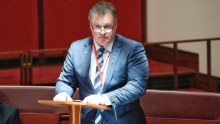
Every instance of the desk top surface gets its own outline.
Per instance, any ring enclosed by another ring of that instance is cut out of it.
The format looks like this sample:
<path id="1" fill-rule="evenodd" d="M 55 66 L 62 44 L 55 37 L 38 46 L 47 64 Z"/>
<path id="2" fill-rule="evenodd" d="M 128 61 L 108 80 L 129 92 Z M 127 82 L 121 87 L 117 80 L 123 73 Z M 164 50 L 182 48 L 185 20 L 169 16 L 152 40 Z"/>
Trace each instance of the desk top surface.
<path id="1" fill-rule="evenodd" d="M 103 109 L 107 110 L 111 110 L 111 108 L 107 106 L 102 105 L 98 105 L 94 104 L 85 103 L 81 101 L 76 100 L 71 102 L 64 101 L 60 101 L 46 100 L 38 100 L 38 103 L 42 104 L 55 105 L 59 105 L 74 106 L 79 106 L 88 108 Z"/>

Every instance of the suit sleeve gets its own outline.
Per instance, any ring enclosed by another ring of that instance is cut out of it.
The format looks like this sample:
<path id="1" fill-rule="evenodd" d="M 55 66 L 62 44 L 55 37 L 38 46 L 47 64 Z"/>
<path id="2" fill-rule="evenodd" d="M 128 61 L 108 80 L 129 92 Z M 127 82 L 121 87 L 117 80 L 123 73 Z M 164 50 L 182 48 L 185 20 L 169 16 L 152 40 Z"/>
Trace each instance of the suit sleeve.
<path id="1" fill-rule="evenodd" d="M 68 51 L 68 53 L 63 67 L 60 75 L 57 81 L 56 86 L 56 94 L 63 92 L 65 92 L 69 94 L 71 96 L 72 96 L 77 86 L 77 83 L 74 72 L 73 55 L 74 43 L 72 43 Z"/>
<path id="2" fill-rule="evenodd" d="M 128 62 L 126 66 L 127 70 L 127 84 L 122 87 L 110 92 L 106 93 L 106 94 L 112 103 L 113 104 L 117 105 L 121 105 L 129 103 L 138 99 L 143 95 L 145 94 L 147 87 L 148 74 L 149 66 L 148 68 L 148 63 L 146 55 L 144 48 L 140 43 L 136 43 L 133 47 L 128 56 Z"/>

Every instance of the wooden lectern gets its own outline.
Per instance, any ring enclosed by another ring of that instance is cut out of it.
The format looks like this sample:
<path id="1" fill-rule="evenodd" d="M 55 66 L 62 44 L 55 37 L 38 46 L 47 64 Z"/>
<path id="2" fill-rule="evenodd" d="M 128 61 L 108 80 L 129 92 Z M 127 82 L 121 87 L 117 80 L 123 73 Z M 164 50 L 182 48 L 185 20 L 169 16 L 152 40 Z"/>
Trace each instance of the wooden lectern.
<path id="1" fill-rule="evenodd" d="M 90 108 L 99 109 L 111 110 L 111 108 L 107 106 L 99 105 L 84 103 L 80 101 L 66 102 L 55 101 L 49 100 L 38 100 L 38 103 L 50 105 L 64 105 L 69 107 L 69 116 L 70 114 L 69 120 L 69 124 L 80 124 L 81 122 L 80 123 L 80 118 L 81 108 L 84 107 Z"/>

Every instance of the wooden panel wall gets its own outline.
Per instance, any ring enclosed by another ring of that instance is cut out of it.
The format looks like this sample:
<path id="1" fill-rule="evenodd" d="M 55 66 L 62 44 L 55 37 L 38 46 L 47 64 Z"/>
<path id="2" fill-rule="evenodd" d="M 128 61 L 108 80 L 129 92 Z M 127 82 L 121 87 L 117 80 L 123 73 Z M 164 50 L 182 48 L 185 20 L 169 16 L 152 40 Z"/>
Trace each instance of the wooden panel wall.
<path id="1" fill-rule="evenodd" d="M 101 0 L 63 0 L 65 1 L 57 0 L 2 0 L 0 6 L 0 45 L 0 51 L 12 51 L 19 50 L 26 51 L 36 49 L 61 48 L 65 47 L 69 47 L 70 43 L 74 40 L 80 39 L 86 37 L 90 35 L 89 27 L 88 14 L 89 9 L 97 2 Z M 107 0 L 114 4 L 118 12 L 118 33 L 141 42 L 142 40 L 142 13 L 142 4 L 143 0 L 128 0 L 124 1 L 114 0 Z"/>
<path id="2" fill-rule="evenodd" d="M 57 0 L 44 0 L 45 30 L 45 48 L 65 47 L 69 47 L 70 43 L 74 40 L 84 38 L 91 35 L 90 33 L 88 15 L 89 10 L 94 4 L 101 0 L 67 0 L 63 1 Z M 117 10 L 118 14 L 118 33 L 119 33 L 135 40 L 142 41 L 142 14 L 141 16 L 142 9 L 141 0 L 128 0 L 124 1 L 114 0 L 109 0 L 114 4 Z"/>
<path id="3" fill-rule="evenodd" d="M 37 5 L 36 0 L 1 0 L 0 7 L 0 52 L 5 51 L 14 51 L 21 50 L 26 51 L 30 49 L 37 49 L 38 47 L 38 36 L 37 15 Z"/>

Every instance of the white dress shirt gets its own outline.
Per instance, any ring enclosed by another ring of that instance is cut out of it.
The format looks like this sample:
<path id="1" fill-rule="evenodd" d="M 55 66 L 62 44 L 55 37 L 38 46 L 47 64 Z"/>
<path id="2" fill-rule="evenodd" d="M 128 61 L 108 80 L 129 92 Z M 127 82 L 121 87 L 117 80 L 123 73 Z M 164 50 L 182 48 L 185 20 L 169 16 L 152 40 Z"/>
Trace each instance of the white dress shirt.
<path id="1" fill-rule="evenodd" d="M 103 71 L 103 82 L 102 86 L 104 86 L 105 79 L 107 70 L 108 69 L 108 65 L 110 57 L 111 51 L 112 51 L 113 43 L 112 41 L 111 43 L 106 46 L 105 49 L 104 53 L 103 54 L 103 59 L 104 61 L 103 66 L 104 66 L 106 67 L 102 69 L 105 69 L 100 71 Z M 97 67 L 96 59 L 94 51 L 94 47 L 92 47 L 91 58 L 89 73 L 89 76 L 91 81 L 94 87 L 95 76 L 96 72 L 96 65 Z M 102 94 L 103 97 L 105 101 L 106 106 L 107 105 L 111 105 L 111 103 L 108 97 L 106 96 L 108 95 Z M 96 52 L 100 47 L 94 40 L 94 44 L 92 44 L 96 46 Z"/>
<path id="2" fill-rule="evenodd" d="M 112 50 L 113 42 L 111 43 L 105 47 L 105 50 L 103 54 L 103 59 L 104 61 L 103 66 L 106 66 L 103 71 L 103 84 L 105 81 L 106 74 L 108 67 L 107 69 L 108 65 L 110 56 Z M 96 65 L 97 67 L 96 58 L 94 52 L 94 47 L 92 47 L 91 58 L 89 73 L 89 76 L 91 81 L 94 87 L 95 76 L 96 72 Z M 96 49 L 97 51 L 100 47 L 95 41 Z"/>

